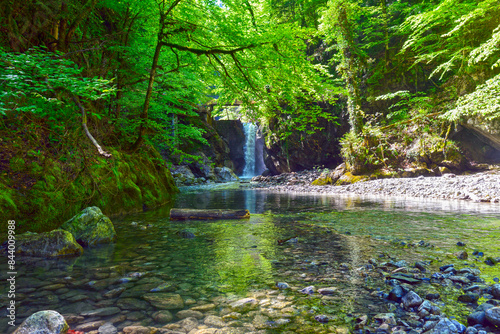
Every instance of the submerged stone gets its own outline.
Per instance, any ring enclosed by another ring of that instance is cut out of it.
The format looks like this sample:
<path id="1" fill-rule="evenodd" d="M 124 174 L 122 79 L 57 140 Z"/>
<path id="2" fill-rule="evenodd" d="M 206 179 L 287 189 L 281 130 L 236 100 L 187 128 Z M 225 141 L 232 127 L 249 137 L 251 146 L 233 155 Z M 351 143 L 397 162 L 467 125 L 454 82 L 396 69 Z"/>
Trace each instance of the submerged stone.
<path id="1" fill-rule="evenodd" d="M 150 303 L 153 306 L 159 309 L 164 309 L 168 310 L 173 309 L 182 309 L 184 306 L 184 302 L 182 298 L 179 294 L 157 293 L 152 294 L 148 294 L 144 295 L 144 299 Z"/>
<path id="2" fill-rule="evenodd" d="M 72 234 L 66 231 L 59 229 L 48 232 L 40 233 L 27 233 L 16 236 L 16 254 L 23 256 L 48 258 L 53 257 L 79 256 L 83 253 L 83 249 L 76 241 Z"/>

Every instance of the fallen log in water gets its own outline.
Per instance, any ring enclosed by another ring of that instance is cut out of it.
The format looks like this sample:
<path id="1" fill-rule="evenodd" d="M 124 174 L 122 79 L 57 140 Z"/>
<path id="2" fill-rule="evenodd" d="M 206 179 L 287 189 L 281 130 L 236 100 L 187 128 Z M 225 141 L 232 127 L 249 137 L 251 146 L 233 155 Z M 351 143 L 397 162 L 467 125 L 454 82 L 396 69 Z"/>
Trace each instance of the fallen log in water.
<path id="1" fill-rule="evenodd" d="M 174 209 L 174 208 L 170 210 L 170 220 L 203 220 L 226 219 L 246 219 L 250 217 L 250 214 L 248 210 L 231 210 L 209 209 Z"/>

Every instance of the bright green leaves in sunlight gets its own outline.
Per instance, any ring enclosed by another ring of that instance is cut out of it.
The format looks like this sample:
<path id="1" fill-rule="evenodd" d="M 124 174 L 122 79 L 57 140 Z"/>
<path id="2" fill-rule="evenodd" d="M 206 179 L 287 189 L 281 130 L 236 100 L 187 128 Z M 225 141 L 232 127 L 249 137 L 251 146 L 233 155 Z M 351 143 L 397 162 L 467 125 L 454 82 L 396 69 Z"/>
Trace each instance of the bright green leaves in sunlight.
<path id="1" fill-rule="evenodd" d="M 35 48 L 23 53 L 9 53 L 0 49 L 0 94 L 0 113 L 4 114 L 9 110 L 25 111 L 44 116 L 49 116 L 53 113 L 64 112 L 65 98 L 70 94 L 91 100 L 101 99 L 111 95 L 114 91 L 109 80 L 97 78 L 84 78 L 80 76 L 81 70 L 72 61 L 62 58 L 60 54 L 49 53 L 39 48 Z"/>
<path id="2" fill-rule="evenodd" d="M 464 96 L 460 97 L 455 108 L 447 112 L 443 117 L 452 121 L 457 121 L 465 117 L 476 116 L 480 116 L 488 121 L 496 120 L 500 118 L 500 75 L 497 75 L 484 84 L 477 87 L 475 91 Z"/>

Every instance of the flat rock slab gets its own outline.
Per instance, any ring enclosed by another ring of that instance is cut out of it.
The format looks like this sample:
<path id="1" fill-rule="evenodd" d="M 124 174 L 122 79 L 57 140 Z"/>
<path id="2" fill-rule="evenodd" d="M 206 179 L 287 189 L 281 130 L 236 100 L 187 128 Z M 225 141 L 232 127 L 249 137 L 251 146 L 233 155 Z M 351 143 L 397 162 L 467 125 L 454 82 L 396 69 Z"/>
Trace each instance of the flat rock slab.
<path id="1" fill-rule="evenodd" d="M 417 284 L 421 283 L 421 280 L 417 278 L 411 277 L 410 275 L 400 274 L 394 274 L 389 276 L 390 279 L 395 279 L 402 282 L 410 284 Z"/>
<path id="2" fill-rule="evenodd" d="M 250 214 L 248 210 L 229 210 L 207 209 L 202 210 L 196 209 L 171 209 L 170 214 L 170 220 L 205 220 L 228 219 L 246 219 L 250 217 Z"/>
<path id="3" fill-rule="evenodd" d="M 143 298 L 147 301 L 153 306 L 159 309 L 167 310 L 174 309 L 180 309 L 184 308 L 184 302 L 182 298 L 179 294 L 157 293 L 150 294 L 146 294 Z"/>

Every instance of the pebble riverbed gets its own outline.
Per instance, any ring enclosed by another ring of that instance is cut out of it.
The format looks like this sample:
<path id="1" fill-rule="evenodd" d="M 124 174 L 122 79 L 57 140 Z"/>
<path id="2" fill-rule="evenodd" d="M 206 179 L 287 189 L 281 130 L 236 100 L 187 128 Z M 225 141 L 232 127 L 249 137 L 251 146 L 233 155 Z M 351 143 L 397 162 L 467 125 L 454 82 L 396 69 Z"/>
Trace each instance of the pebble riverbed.
<path id="1" fill-rule="evenodd" d="M 332 185 L 316 186 L 311 185 L 312 181 L 316 179 L 321 173 L 317 171 L 307 171 L 295 173 L 288 173 L 275 176 L 265 177 L 258 176 L 252 179 L 255 188 L 286 192 L 314 193 L 327 194 L 346 194 L 382 196 L 398 196 L 418 198 L 430 198 L 450 200 L 467 200 L 477 202 L 483 202 L 500 203 L 500 169 L 496 166 L 488 170 L 472 174 L 465 175 L 445 174 L 441 176 L 436 176 L 409 178 L 394 178 L 380 179 L 354 183 L 349 185 L 336 186 Z"/>

